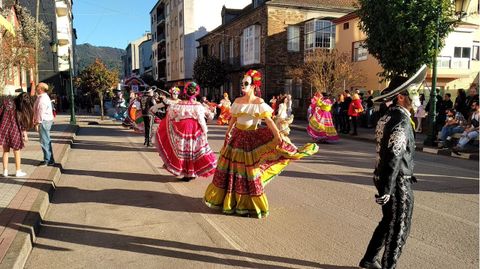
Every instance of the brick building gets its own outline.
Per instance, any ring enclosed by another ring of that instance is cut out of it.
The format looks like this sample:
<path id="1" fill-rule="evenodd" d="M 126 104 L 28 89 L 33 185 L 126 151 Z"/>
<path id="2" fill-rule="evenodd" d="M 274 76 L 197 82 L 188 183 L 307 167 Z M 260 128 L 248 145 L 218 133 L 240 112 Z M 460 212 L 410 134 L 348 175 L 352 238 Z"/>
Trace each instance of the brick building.
<path id="1" fill-rule="evenodd" d="M 289 68 L 303 63 L 305 53 L 314 49 L 333 48 L 335 44 L 335 26 L 332 22 L 333 19 L 341 17 L 353 11 L 353 0 L 253 0 L 251 4 L 241 10 L 222 8 L 222 25 L 198 40 L 199 44 L 198 51 L 199 56 L 209 55 L 214 56 L 227 64 L 228 74 L 226 84 L 220 89 L 212 89 L 206 94 L 211 98 L 219 95 L 223 92 L 228 92 L 232 98 L 239 96 L 241 92 L 241 81 L 245 72 L 250 69 L 258 69 L 263 75 L 262 96 L 269 101 L 271 96 L 283 93 L 291 93 L 294 100 L 293 105 L 298 117 L 302 117 L 306 109 L 305 103 L 311 94 L 311 87 L 299 79 L 295 79 L 289 76 Z"/>

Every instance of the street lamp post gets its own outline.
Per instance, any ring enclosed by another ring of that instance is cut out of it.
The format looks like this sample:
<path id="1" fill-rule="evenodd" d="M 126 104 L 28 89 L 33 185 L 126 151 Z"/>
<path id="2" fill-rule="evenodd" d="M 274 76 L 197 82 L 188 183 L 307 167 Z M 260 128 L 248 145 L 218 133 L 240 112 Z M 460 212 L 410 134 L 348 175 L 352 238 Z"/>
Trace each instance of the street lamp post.
<path id="1" fill-rule="evenodd" d="M 432 79 L 429 104 L 430 104 L 428 115 L 429 122 L 428 135 L 424 141 L 424 145 L 429 146 L 434 146 L 436 138 L 436 105 L 437 101 L 436 97 L 437 93 L 436 87 L 437 81 L 437 59 L 439 38 L 439 34 L 438 30 L 440 22 L 440 18 L 442 9 L 441 0 L 437 10 L 437 16 L 436 25 L 437 29 L 435 37 L 434 50 L 434 54 L 432 72 Z"/>
<path id="2" fill-rule="evenodd" d="M 432 72 L 432 79 L 430 95 L 430 106 L 428 114 L 429 130 L 426 138 L 424 141 L 424 145 L 429 146 L 435 146 L 436 136 L 436 116 L 437 110 L 436 112 L 437 80 L 437 59 L 439 43 L 439 37 L 440 19 L 442 15 L 442 0 L 439 0 L 437 11 L 436 26 L 436 31 L 434 47 L 434 54 Z M 457 20 L 455 20 L 448 23 L 452 24 L 459 23 L 466 14 L 465 9 L 465 2 L 466 1 L 462 0 L 460 5 L 458 6 L 456 1 L 455 4 L 455 12 L 458 17 Z"/>
<path id="3" fill-rule="evenodd" d="M 76 124 L 75 107 L 74 97 L 73 82 L 72 66 L 71 59 L 71 51 L 69 47 L 68 51 L 68 55 L 69 73 L 70 87 L 69 91 L 70 97 L 70 124 L 74 125 Z"/>

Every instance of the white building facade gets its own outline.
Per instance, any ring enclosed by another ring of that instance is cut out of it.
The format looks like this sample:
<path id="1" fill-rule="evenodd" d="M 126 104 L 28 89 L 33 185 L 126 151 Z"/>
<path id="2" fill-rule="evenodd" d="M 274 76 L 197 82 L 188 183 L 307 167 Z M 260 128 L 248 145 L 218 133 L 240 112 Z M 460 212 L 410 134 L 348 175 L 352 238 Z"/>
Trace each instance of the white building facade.
<path id="1" fill-rule="evenodd" d="M 217 27 L 222 24 L 221 11 L 224 5 L 234 8 L 242 8 L 251 3 L 251 0 L 208 0 L 208 4 L 203 0 L 159 0 L 151 12 L 152 32 L 154 36 L 152 46 L 153 54 L 153 58 L 157 65 L 154 69 L 154 78 L 159 80 L 164 78 L 167 83 L 181 85 L 187 81 L 192 80 L 193 74 L 193 66 L 197 56 L 198 39 Z"/>
<path id="2" fill-rule="evenodd" d="M 124 68 L 124 73 L 122 77 L 127 78 L 133 75 L 140 75 L 141 56 L 140 53 L 140 45 L 146 41 L 151 40 L 152 34 L 147 32 L 140 38 L 128 44 L 126 48 L 126 54 L 123 58 Z"/>

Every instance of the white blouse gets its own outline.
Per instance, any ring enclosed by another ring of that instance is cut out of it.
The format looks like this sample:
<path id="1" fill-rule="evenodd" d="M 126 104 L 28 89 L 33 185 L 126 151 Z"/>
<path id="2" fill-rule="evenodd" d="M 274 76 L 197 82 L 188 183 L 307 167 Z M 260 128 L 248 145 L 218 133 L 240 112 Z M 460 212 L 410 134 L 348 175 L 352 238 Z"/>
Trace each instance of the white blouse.
<path id="1" fill-rule="evenodd" d="M 210 116 L 210 112 L 206 110 L 202 104 L 198 103 L 189 104 L 181 103 L 171 104 L 168 110 L 168 115 L 170 119 L 177 122 L 184 119 L 190 119 L 188 118 L 194 119 L 198 121 L 204 133 L 208 133 L 208 130 L 205 118 L 207 115 Z"/>
<path id="2" fill-rule="evenodd" d="M 234 102 L 231 109 L 232 116 L 237 118 L 237 127 L 240 129 L 245 129 L 256 128 L 259 122 L 263 119 L 272 117 L 273 110 L 270 106 L 265 103 L 257 104 L 240 104 Z"/>

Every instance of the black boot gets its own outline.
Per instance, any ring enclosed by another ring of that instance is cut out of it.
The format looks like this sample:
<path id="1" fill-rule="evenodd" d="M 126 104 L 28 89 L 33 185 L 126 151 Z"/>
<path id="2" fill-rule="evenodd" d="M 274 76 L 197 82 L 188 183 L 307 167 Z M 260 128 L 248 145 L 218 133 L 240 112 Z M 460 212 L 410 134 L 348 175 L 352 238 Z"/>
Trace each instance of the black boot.
<path id="1" fill-rule="evenodd" d="M 374 261 L 372 262 L 366 261 L 362 259 L 359 264 L 359 267 L 369 269 L 381 269 L 382 267 L 378 261 Z"/>

